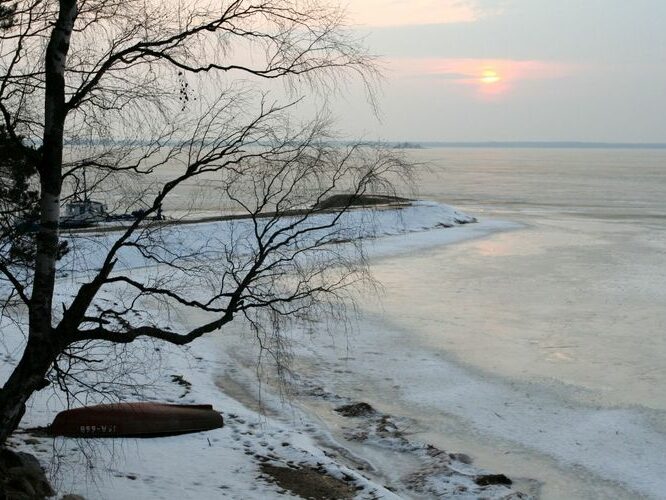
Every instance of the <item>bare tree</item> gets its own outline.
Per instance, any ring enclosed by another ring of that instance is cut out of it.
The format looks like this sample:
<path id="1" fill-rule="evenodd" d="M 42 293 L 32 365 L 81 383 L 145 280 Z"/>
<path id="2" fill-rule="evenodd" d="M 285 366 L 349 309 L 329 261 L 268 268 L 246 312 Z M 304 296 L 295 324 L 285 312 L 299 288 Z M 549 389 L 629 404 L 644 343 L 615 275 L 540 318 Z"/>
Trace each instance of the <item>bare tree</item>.
<path id="1" fill-rule="evenodd" d="M 84 354 L 91 343 L 131 344 L 142 337 L 182 345 L 221 329 L 239 315 L 257 327 L 279 328 L 284 320 L 312 317 L 315 310 L 344 295 L 345 290 L 364 276 L 358 253 L 336 243 L 355 239 L 358 224 L 350 222 L 349 209 L 364 193 L 381 189 L 388 178 L 405 170 L 404 162 L 385 151 L 359 146 L 334 146 L 326 121 L 320 118 L 296 126 L 291 113 L 303 96 L 301 88 L 327 92 L 354 73 L 370 86 L 374 76 L 373 61 L 346 29 L 342 12 L 317 1 L 270 0 L 184 1 L 178 3 L 155 0 L 1 0 L 6 20 L 0 33 L 0 113 L 6 141 L 35 159 L 38 222 L 34 255 L 20 266 L 4 248 L 0 256 L 1 290 L 5 300 L 4 315 L 27 328 L 23 356 L 0 392 L 0 445 L 18 427 L 30 394 L 72 374 L 73 363 L 90 370 L 94 360 Z M 245 218 L 207 229 L 154 218 L 182 187 L 199 178 L 214 179 L 220 193 L 245 213 Z M 96 190 L 127 210 L 142 208 L 124 228 L 88 238 L 61 235 L 62 206 L 84 188 Z M 166 317 L 135 313 L 150 301 L 205 312 L 209 317 L 188 331 L 175 331 Z M 72 250 L 62 265 L 76 272 L 76 286 L 59 284 L 57 273 L 64 239 Z M 286 105 L 272 99 L 265 82 L 282 79 Z M 327 196 L 344 191 L 351 194 L 333 211 L 321 203 Z M 133 260 L 153 265 L 151 273 L 132 273 Z M 135 185 L 134 196 L 117 197 L 119 184 Z M 72 265 L 77 255 L 86 258 Z"/>

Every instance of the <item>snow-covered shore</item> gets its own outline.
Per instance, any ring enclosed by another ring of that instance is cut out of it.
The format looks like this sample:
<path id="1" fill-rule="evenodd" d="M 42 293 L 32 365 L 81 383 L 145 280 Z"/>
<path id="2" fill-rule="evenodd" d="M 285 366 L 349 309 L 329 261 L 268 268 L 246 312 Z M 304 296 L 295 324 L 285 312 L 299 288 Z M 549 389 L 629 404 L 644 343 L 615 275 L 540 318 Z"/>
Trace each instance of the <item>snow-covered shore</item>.
<path id="1" fill-rule="evenodd" d="M 443 240 L 435 230 L 445 228 L 458 229 L 468 224 L 477 222 L 475 218 L 456 210 L 452 207 L 434 202 L 418 201 L 410 204 L 372 209 L 352 209 L 342 215 L 336 224 L 335 241 L 382 239 L 382 252 L 391 253 L 411 242 L 386 240 L 389 236 L 406 235 L 420 235 L 414 246 L 437 244 Z M 224 259 L 230 242 L 235 242 L 234 253 L 250 252 L 255 244 L 255 227 L 251 218 L 243 218 L 182 225 L 176 224 L 162 228 L 158 225 L 140 228 L 131 239 L 150 246 L 150 252 L 166 261 L 175 257 L 192 256 L 192 260 L 204 259 L 209 260 Z M 98 268 L 120 233 L 116 231 L 101 230 L 98 234 L 88 229 L 85 233 L 73 232 L 66 236 L 71 250 L 58 264 L 60 275 L 77 276 Z M 155 259 L 146 258 L 139 249 L 127 245 L 119 251 L 115 270 L 132 269 L 142 269 L 155 266 Z M 270 232 L 275 233 L 277 229 L 288 226 L 301 217 L 277 217 L 277 224 L 270 218 L 258 219 L 259 229 L 268 224 L 273 225 Z M 332 222 L 336 213 L 324 213 L 309 218 L 296 229 L 319 226 Z M 330 233 L 329 228 L 305 234 L 299 238 L 303 246 Z M 482 231 L 486 231 L 500 223 L 482 223 Z M 456 241 L 457 237 L 449 234 L 444 240 Z M 152 243 L 156 233 L 158 242 Z"/>
<path id="2" fill-rule="evenodd" d="M 304 479 L 309 474 L 321 483 L 325 477 L 338 496 L 361 498 L 397 498 L 405 496 L 441 496 L 461 498 L 527 498 L 500 483 L 504 480 L 473 466 L 464 454 L 451 454 L 416 439 L 404 430 L 409 423 L 380 411 L 344 419 L 348 438 L 356 444 L 343 443 L 322 419 L 296 405 L 285 404 L 281 396 L 264 385 L 262 394 L 242 393 L 237 365 L 230 357 L 214 334 L 182 350 L 146 342 L 137 344 L 143 352 L 131 354 L 143 363 L 153 363 L 142 377 L 146 385 L 140 392 L 130 384 L 120 398 L 130 400 L 142 398 L 188 403 L 211 403 L 225 415 L 226 427 L 205 433 L 144 440 L 127 439 L 82 441 L 34 436 L 24 429 L 47 425 L 66 404 L 61 394 L 46 391 L 32 398 L 21 429 L 11 441 L 18 448 L 34 454 L 45 464 L 49 464 L 58 494 L 77 493 L 90 498 L 264 498 L 297 496 L 276 470 L 298 470 Z M 498 222 L 469 223 L 474 219 L 443 205 L 421 202 L 399 210 L 353 211 L 345 222 L 356 236 L 368 238 L 367 254 L 373 257 L 392 255 L 482 236 L 516 226 Z M 107 233 L 80 239 L 71 257 L 62 262 L 60 288 L 63 295 L 76 281 L 82 263 L 72 258 L 83 255 L 92 270 L 113 236 Z M 165 238 L 184 252 L 201 244 L 211 233 L 224 236 L 231 226 L 225 221 L 178 228 Z M 389 476 L 353 450 L 366 445 L 379 454 L 407 453 L 400 469 Z M 327 411 L 356 402 L 301 377 L 298 387 L 330 407 Z M 0 375 L 3 381 L 20 354 L 20 334 L 5 323 L 6 353 Z M 138 254 L 123 253 L 120 265 L 137 273 L 146 272 L 148 264 Z M 363 220 L 371 215 L 373 229 L 363 233 Z M 173 320 L 185 327 L 192 318 L 181 317 Z"/>

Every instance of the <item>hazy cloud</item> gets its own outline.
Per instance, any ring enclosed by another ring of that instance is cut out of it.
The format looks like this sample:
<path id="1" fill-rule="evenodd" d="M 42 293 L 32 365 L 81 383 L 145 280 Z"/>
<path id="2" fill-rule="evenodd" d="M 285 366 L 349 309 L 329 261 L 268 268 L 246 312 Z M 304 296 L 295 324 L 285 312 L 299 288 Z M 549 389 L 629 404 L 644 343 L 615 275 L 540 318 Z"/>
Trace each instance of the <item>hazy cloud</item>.
<path id="1" fill-rule="evenodd" d="M 350 3 L 348 9 L 351 22 L 355 24 L 370 26 L 395 26 L 464 23 L 474 22 L 482 17 L 500 12 L 507 0 L 365 0 L 357 2 Z"/>
<path id="2" fill-rule="evenodd" d="M 364 96 L 359 92 L 352 104 L 341 103 L 339 113 L 348 128 L 358 134 L 403 140 L 569 140 L 657 142 L 666 141 L 666 68 L 664 64 L 666 41 L 666 0 L 412 0 L 358 0 L 352 7 L 365 9 L 368 28 L 360 31 L 373 51 L 388 60 L 382 103 L 383 119 L 379 125 L 362 105 Z"/>
<path id="3" fill-rule="evenodd" d="M 395 76 L 400 77 L 412 77 L 435 76 L 445 79 L 462 81 L 468 83 L 477 83 L 479 79 L 483 77 L 484 72 L 493 72 L 503 81 L 534 80 L 560 78 L 565 76 L 574 71 L 574 65 L 556 62 L 532 60 L 493 59 L 451 58 L 405 58 L 407 59 L 389 59 L 389 66 Z"/>
<path id="4" fill-rule="evenodd" d="M 510 2 L 510 0 L 459 0 L 455 3 L 463 7 L 469 8 L 479 18 L 490 15 L 497 15 L 501 13 Z"/>

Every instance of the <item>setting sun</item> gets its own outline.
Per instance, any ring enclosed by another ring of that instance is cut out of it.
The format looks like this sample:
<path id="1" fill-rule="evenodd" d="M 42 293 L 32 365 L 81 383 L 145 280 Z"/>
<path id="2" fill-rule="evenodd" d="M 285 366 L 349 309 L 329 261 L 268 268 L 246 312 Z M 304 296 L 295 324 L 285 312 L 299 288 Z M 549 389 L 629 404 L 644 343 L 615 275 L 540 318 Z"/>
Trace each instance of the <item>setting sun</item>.
<path id="1" fill-rule="evenodd" d="M 491 70 L 484 70 L 481 77 L 480 82 L 484 84 L 493 84 L 498 82 L 501 81 L 501 78 L 495 71 Z"/>

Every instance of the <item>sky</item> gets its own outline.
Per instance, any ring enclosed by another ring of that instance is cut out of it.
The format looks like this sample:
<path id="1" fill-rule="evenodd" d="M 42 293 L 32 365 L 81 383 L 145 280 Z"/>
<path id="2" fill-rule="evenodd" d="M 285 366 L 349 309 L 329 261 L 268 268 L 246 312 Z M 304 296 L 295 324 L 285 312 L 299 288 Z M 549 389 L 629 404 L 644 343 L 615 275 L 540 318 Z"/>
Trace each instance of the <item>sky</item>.
<path id="1" fill-rule="evenodd" d="M 666 142 L 666 0 L 351 0 L 347 3 L 350 20 L 371 51 L 380 57 L 384 78 L 379 97 L 379 119 L 366 104 L 363 92 L 354 86 L 332 105 L 332 111 L 346 135 L 371 139 L 422 141 L 545 141 Z"/>

